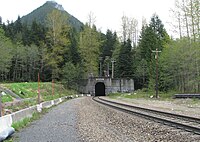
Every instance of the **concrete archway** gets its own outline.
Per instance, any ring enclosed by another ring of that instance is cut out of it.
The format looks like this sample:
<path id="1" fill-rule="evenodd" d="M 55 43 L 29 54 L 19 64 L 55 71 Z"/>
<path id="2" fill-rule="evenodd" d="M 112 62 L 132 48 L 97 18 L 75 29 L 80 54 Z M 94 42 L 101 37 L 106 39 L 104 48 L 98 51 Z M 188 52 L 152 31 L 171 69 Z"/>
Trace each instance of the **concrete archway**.
<path id="1" fill-rule="evenodd" d="M 102 82 L 97 82 L 95 85 L 95 96 L 105 96 L 105 84 Z"/>

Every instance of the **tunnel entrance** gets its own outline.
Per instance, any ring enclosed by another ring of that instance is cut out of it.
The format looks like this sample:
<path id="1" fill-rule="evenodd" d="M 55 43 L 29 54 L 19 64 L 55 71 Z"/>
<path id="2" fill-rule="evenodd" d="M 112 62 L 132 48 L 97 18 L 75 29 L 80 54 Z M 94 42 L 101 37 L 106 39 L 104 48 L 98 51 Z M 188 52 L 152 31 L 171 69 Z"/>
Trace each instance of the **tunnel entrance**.
<path id="1" fill-rule="evenodd" d="M 95 96 L 105 96 L 105 84 L 102 82 L 97 82 L 95 85 Z"/>

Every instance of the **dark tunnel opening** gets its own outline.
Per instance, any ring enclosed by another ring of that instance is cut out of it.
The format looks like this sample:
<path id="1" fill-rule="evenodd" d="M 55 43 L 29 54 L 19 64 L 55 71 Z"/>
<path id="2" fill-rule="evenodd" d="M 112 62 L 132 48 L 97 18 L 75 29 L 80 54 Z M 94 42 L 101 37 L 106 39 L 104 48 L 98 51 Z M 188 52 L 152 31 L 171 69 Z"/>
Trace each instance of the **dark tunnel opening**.
<path id="1" fill-rule="evenodd" d="M 105 96 L 105 84 L 102 82 L 97 82 L 95 85 L 95 96 Z"/>

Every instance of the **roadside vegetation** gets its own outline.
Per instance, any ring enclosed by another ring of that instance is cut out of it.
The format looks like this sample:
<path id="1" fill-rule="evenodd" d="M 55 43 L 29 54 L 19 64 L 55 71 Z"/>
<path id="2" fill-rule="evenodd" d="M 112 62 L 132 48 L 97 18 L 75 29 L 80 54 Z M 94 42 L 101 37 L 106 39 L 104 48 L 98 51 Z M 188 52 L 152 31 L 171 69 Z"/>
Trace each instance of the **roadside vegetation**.
<path id="1" fill-rule="evenodd" d="M 25 118 L 22 120 L 18 122 L 12 124 L 12 126 L 17 132 L 26 127 L 29 125 L 30 125 L 30 123 L 41 118 L 43 115 L 47 113 L 49 109 L 43 109 L 41 113 L 38 112 L 34 112 L 32 116 L 33 117 L 29 117 Z M 18 137 L 10 137 L 7 139 L 3 141 L 6 142 L 13 142 L 18 139 L 16 138 Z"/>
<path id="2" fill-rule="evenodd" d="M 8 102 L 12 102 L 13 100 L 13 98 L 9 95 L 5 94 L 7 95 L 3 95 L 2 98 L 2 103 Z"/>
<path id="3" fill-rule="evenodd" d="M 52 85 L 52 83 L 50 82 L 46 82 L 44 83 L 40 83 L 40 92 L 42 100 L 46 101 L 49 100 L 58 98 L 64 96 L 68 95 L 72 95 L 76 92 L 65 88 L 62 84 L 56 83 Z M 19 96 L 24 99 L 27 98 L 37 98 L 38 92 L 38 83 L 36 82 L 27 82 L 23 83 L 9 83 L 1 84 L 5 87 L 9 89 Z M 52 92 L 52 86 L 53 88 L 53 95 Z"/>
<path id="4" fill-rule="evenodd" d="M 17 95 L 22 98 L 22 101 L 17 100 L 9 95 L 9 94 L 2 96 L 2 102 L 5 103 L 13 103 L 9 105 L 6 105 L 5 109 L 10 110 L 8 111 L 13 112 L 20 110 L 34 105 L 38 103 L 38 83 L 36 82 L 27 82 L 23 83 L 6 83 L 1 85 L 3 86 L 14 92 Z M 50 82 L 46 82 L 44 83 L 40 83 L 40 102 L 47 101 L 59 98 L 65 96 L 72 95 L 76 94 L 76 92 L 72 90 L 68 89 L 65 88 L 62 84 L 58 83 L 53 84 L 53 91 L 52 88 L 52 83 Z"/>
<path id="5" fill-rule="evenodd" d="M 12 124 L 12 126 L 15 130 L 16 131 L 22 130 L 21 129 L 26 127 L 27 126 L 32 122 L 39 119 L 42 115 L 48 112 L 48 109 L 43 109 L 41 113 L 37 112 L 34 112 L 32 116 L 33 117 L 28 118 L 30 117 L 25 118 L 22 120 L 18 122 Z"/>
<path id="6" fill-rule="evenodd" d="M 121 98 L 136 99 L 151 99 L 166 100 L 171 100 L 172 102 L 174 95 L 175 94 L 177 93 L 175 91 L 165 92 L 159 92 L 158 98 L 155 98 L 155 91 L 150 91 L 147 89 L 143 89 L 141 90 L 137 90 L 131 93 L 112 93 L 108 95 L 109 97 L 114 99 Z"/>

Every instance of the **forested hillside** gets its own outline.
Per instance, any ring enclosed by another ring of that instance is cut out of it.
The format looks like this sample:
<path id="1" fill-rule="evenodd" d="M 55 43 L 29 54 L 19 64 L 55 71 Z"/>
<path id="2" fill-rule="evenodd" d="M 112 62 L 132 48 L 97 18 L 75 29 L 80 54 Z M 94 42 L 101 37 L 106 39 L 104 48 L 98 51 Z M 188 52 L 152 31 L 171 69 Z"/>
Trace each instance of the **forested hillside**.
<path id="1" fill-rule="evenodd" d="M 21 22 L 28 25 L 29 26 L 31 25 L 33 21 L 37 22 L 37 23 L 48 27 L 47 16 L 50 13 L 55 9 L 56 9 L 60 10 L 63 15 L 66 15 L 67 19 L 66 17 L 65 22 L 74 28 L 78 31 L 80 31 L 83 25 L 83 23 L 81 22 L 76 18 L 72 15 L 71 15 L 66 11 L 63 9 L 62 5 L 59 4 L 53 1 L 47 1 L 45 4 L 38 8 L 33 11 L 27 15 L 22 17 L 21 20 Z"/>
<path id="2" fill-rule="evenodd" d="M 35 19 L 33 15 L 41 15 L 41 9 L 45 10 L 44 5 L 23 18 L 18 17 L 18 21 L 6 23 L 0 23 L 0 56 L 1 60 L 0 67 L 0 81 L 9 81 L 13 82 L 26 81 L 36 81 L 39 72 L 42 81 L 49 81 L 53 79 L 59 81 L 63 81 L 70 87 L 74 87 L 83 78 L 102 75 L 103 76 L 111 76 L 111 62 L 114 62 L 114 78 L 134 78 L 136 89 L 141 88 L 147 88 L 151 90 L 155 90 L 155 85 L 156 77 L 158 80 L 158 87 L 160 91 L 166 91 L 173 90 L 184 93 L 200 93 L 200 25 L 199 21 L 200 13 L 200 4 L 198 0 L 193 1 L 186 3 L 181 2 L 177 4 L 177 9 L 174 10 L 174 15 L 178 15 L 175 19 L 174 26 L 178 27 L 179 38 L 174 39 L 169 36 L 161 20 L 157 14 L 153 14 L 149 22 L 144 22 L 140 33 L 137 28 L 138 24 L 137 20 L 129 18 L 125 16 L 122 17 L 122 35 L 120 36 L 115 32 L 109 30 L 104 34 L 97 30 L 96 26 L 90 20 L 78 30 L 73 22 L 71 24 L 65 21 L 70 18 L 62 8 L 55 7 L 50 11 L 46 10 L 46 18 L 39 19 Z M 156 56 L 155 50 L 159 51 L 158 56 Z M 158 76 L 156 70 L 156 64 L 158 68 Z M 100 72 L 100 63 L 103 69 Z M 24 22 L 25 19 L 32 22 Z"/>

